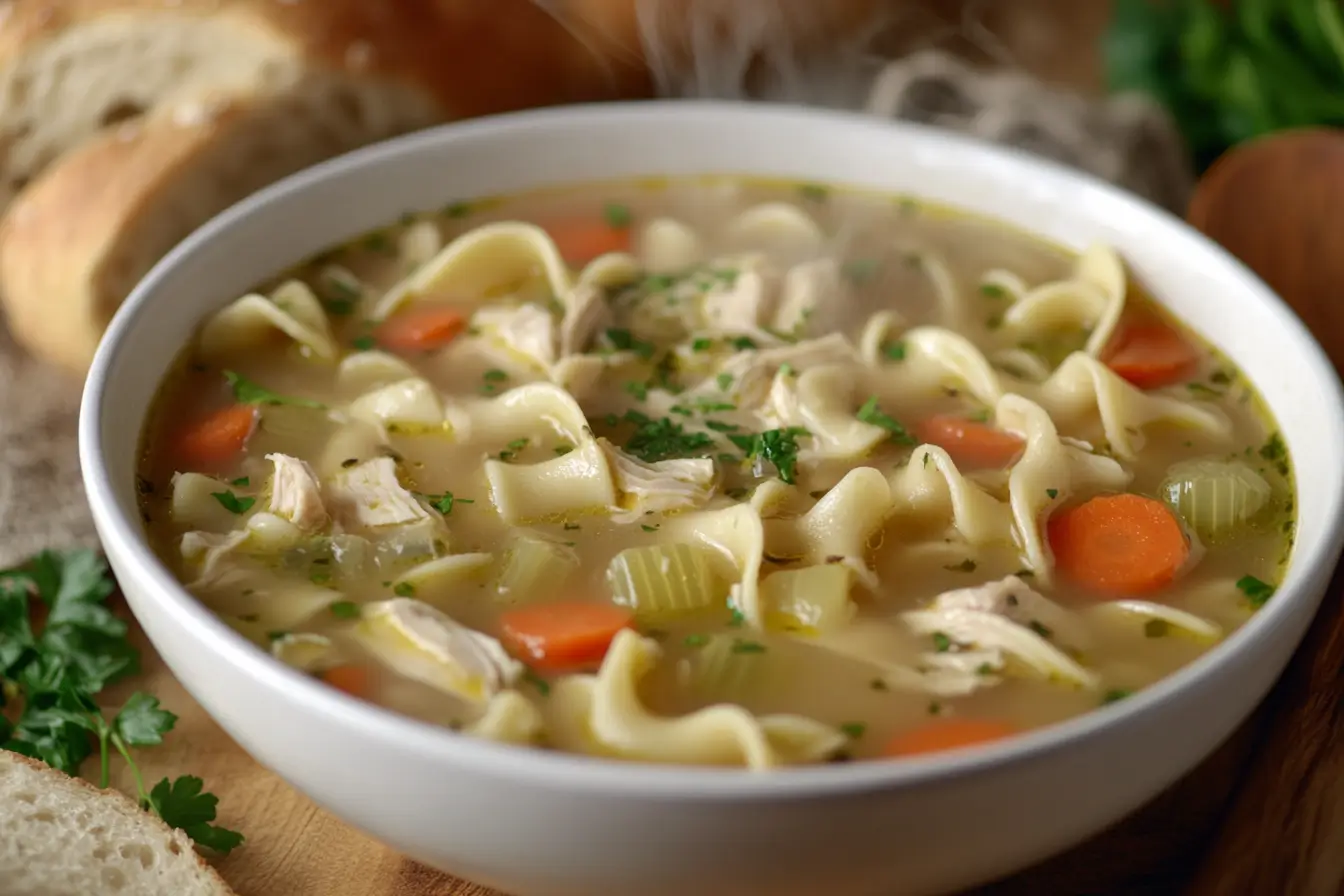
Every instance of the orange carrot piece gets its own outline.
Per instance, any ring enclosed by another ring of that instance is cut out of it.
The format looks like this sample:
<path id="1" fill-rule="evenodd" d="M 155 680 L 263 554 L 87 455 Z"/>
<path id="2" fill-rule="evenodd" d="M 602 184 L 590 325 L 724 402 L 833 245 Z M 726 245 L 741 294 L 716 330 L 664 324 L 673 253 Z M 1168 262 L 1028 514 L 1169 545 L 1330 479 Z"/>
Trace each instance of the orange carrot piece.
<path id="1" fill-rule="evenodd" d="M 614 637 L 633 622 L 633 615 L 629 610 L 608 604 L 581 602 L 562 602 L 536 605 L 508 611 L 501 616 L 501 625 L 505 640 L 516 655 L 540 668 L 561 669 L 600 663 Z"/>
<path id="2" fill-rule="evenodd" d="M 1187 378 L 1198 360 L 1198 352 L 1178 331 L 1162 323 L 1146 323 L 1128 327 L 1121 331 L 1106 354 L 1105 362 L 1110 369 L 1125 380 L 1142 389 L 1151 389 L 1179 382 Z"/>
<path id="3" fill-rule="evenodd" d="M 360 698 L 364 698 L 368 695 L 370 688 L 369 672 L 365 667 L 357 665 L 340 665 L 327 670 L 321 674 L 321 680 L 327 684 L 349 695 Z"/>
<path id="4" fill-rule="evenodd" d="M 1047 531 L 1056 566 L 1067 578 L 1094 590 L 1119 596 L 1149 593 L 1169 585 L 1190 555 L 1190 545 L 1179 521 L 1166 505 L 1156 500 L 1133 494 L 1098 496 L 1082 504 L 1055 513 L 1048 521 Z"/>
<path id="5" fill-rule="evenodd" d="M 217 410 L 184 428 L 177 440 L 178 458 L 189 467 L 196 469 L 218 469 L 231 463 L 242 453 L 257 424 L 258 415 L 256 407 L 244 404 L 234 404 Z"/>
<path id="6" fill-rule="evenodd" d="M 428 351 L 447 345 L 465 330 L 468 321 L 460 311 L 444 307 L 422 306 L 397 313 L 380 324 L 374 334 L 376 343 L 395 352 L 408 353 Z"/>
<path id="7" fill-rule="evenodd" d="M 1007 467 L 1015 461 L 1024 448 L 1024 442 L 1019 436 L 988 425 L 953 415 L 937 415 L 918 422 L 914 427 L 914 435 L 921 443 L 935 445 L 947 451 L 959 468 L 970 469 L 987 469 Z"/>
<path id="8" fill-rule="evenodd" d="M 1012 736 L 1018 732 L 1013 726 L 998 721 L 966 719 L 951 719 L 936 722 L 915 730 L 897 735 L 885 744 L 883 756 L 895 758 L 915 756 L 958 749 L 992 742 Z"/>
<path id="9" fill-rule="evenodd" d="M 565 221 L 546 228 L 564 260 L 572 265 L 582 265 L 603 254 L 630 251 L 631 237 L 629 228 L 613 226 L 605 221 L 585 221 Z"/>

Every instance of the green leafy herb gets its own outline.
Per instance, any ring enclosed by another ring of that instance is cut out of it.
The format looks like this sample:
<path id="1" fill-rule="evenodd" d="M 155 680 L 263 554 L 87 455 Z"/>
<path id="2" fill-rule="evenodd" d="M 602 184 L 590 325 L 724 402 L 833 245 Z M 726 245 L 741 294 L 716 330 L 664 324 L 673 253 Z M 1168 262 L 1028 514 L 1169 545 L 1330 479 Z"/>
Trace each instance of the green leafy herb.
<path id="1" fill-rule="evenodd" d="M 612 328 L 605 331 L 606 338 L 617 351 L 632 351 L 640 357 L 646 359 L 651 359 L 657 348 L 651 343 L 635 338 L 631 332 L 626 329 Z"/>
<path id="2" fill-rule="evenodd" d="M 632 212 L 628 206 L 618 203 L 608 203 L 604 206 L 603 213 L 604 219 L 609 226 L 616 229 L 624 229 L 629 227 L 633 218 Z"/>
<path id="3" fill-rule="evenodd" d="M 360 351 L 369 351 L 375 349 L 377 344 L 373 336 L 365 334 L 354 338 L 351 342 L 352 347 Z"/>
<path id="4" fill-rule="evenodd" d="M 740 336 L 729 340 L 729 344 L 734 348 L 738 350 L 752 350 L 757 347 L 755 342 L 750 337 L 744 336 Z"/>
<path id="5" fill-rule="evenodd" d="M 891 439 L 900 444 L 912 445 L 916 444 L 916 439 L 907 431 L 903 425 L 880 409 L 876 396 L 871 396 L 857 412 L 857 416 L 860 421 L 877 426 L 891 433 Z"/>
<path id="6" fill-rule="evenodd" d="M 440 494 L 430 494 L 416 493 L 419 497 L 444 516 L 451 514 L 456 503 L 469 504 L 474 503 L 473 499 L 456 498 L 453 493 L 446 491 Z"/>
<path id="7" fill-rule="evenodd" d="M 641 524 L 642 530 L 646 532 L 653 532 L 658 531 L 658 525 Z"/>
<path id="8" fill-rule="evenodd" d="M 735 404 L 704 397 L 698 397 L 695 402 L 698 410 L 702 413 L 710 413 L 735 411 L 737 407 Z"/>
<path id="9" fill-rule="evenodd" d="M 720 391 L 726 391 L 730 389 L 734 381 L 734 376 L 730 373 L 722 373 L 716 376 L 716 383 Z"/>
<path id="10" fill-rule="evenodd" d="M 798 187 L 799 194 L 806 200 L 817 202 L 823 202 L 829 197 L 830 193 L 829 189 L 823 185 L 811 184 L 803 184 Z"/>
<path id="11" fill-rule="evenodd" d="M 685 646 L 695 648 L 702 647 L 709 643 L 709 636 L 702 634 L 692 634 L 685 637 L 683 642 Z"/>
<path id="12" fill-rule="evenodd" d="M 697 338 L 692 341 L 691 346 L 693 352 L 702 352 L 709 351 L 712 347 L 713 341 L 708 338 Z"/>
<path id="13" fill-rule="evenodd" d="M 553 450 L 557 456 L 562 456 L 574 451 L 574 446 L 563 442 L 562 444 L 556 445 Z"/>
<path id="14" fill-rule="evenodd" d="M 859 722 L 844 723 L 838 726 L 841 732 L 851 739 L 858 739 L 863 737 L 866 731 L 866 724 Z"/>
<path id="15" fill-rule="evenodd" d="M 483 379 L 486 383 L 493 384 L 502 383 L 510 377 L 506 371 L 499 369 L 490 369 L 483 372 Z"/>
<path id="16" fill-rule="evenodd" d="M 793 484 L 795 479 L 798 448 L 797 437 L 810 435 L 806 429 L 799 427 L 772 430 L 752 435 L 728 435 L 731 442 L 743 450 L 749 460 L 758 458 L 773 465 L 776 469 L 781 480 L 788 484 Z"/>
<path id="17" fill-rule="evenodd" d="M 878 273 L 880 269 L 880 263 L 873 259 L 855 259 L 845 262 L 841 269 L 842 275 L 853 285 L 862 285 L 872 280 Z"/>
<path id="18" fill-rule="evenodd" d="M 637 411 L 629 410 L 617 421 L 635 424 L 637 428 L 625 445 L 625 449 L 643 460 L 651 463 L 670 458 L 694 456 L 702 456 L 715 445 L 713 438 L 706 434 L 697 432 L 687 433 L 682 426 L 669 418 L 653 419 Z"/>
<path id="19" fill-rule="evenodd" d="M 328 609 L 333 616 L 342 619 L 352 619 L 359 618 L 361 614 L 360 606 L 352 601 L 338 601 L 330 605 Z"/>
<path id="20" fill-rule="evenodd" d="M 551 688 L 551 684 L 531 669 L 526 669 L 523 674 L 522 678 L 534 687 L 538 691 L 541 696 L 548 696 Z"/>
<path id="21" fill-rule="evenodd" d="M 1007 290 L 999 284 L 987 282 L 980 284 L 979 291 L 982 296 L 992 299 L 1002 299 L 1008 295 Z"/>
<path id="22" fill-rule="evenodd" d="M 648 388 L 647 384 L 637 381 L 627 381 L 624 385 L 624 390 L 638 401 L 643 401 L 647 400 L 648 394 Z"/>
<path id="23" fill-rule="evenodd" d="M 1151 638 L 1159 638 L 1164 637 L 1169 634 L 1170 625 L 1166 620 L 1160 619 L 1149 619 L 1144 626 L 1144 632 L 1146 637 Z"/>
<path id="24" fill-rule="evenodd" d="M 242 843 L 242 835 L 213 826 L 215 797 L 203 793 L 200 779 L 182 779 L 147 790 L 131 748 L 159 745 L 175 725 L 176 716 L 161 707 L 156 697 L 134 692 L 110 719 L 95 700 L 107 685 L 137 670 L 139 655 L 127 638 L 128 626 L 105 606 L 114 586 L 102 558 L 88 550 L 42 553 L 17 568 L 0 571 L 0 693 L 9 698 L 11 715 L 0 718 L 0 747 L 34 758 L 75 776 L 83 760 L 96 750 L 99 755 L 99 786 L 109 787 L 111 754 L 120 754 L 133 775 L 140 805 L 157 813 L 170 825 L 182 828 L 200 845 L 225 853 Z M 203 808 L 192 817 L 172 796 L 178 786 L 194 787 L 198 805 L 210 804 L 208 818 Z M 40 632 L 32 626 L 32 599 L 46 606 L 46 620 Z"/>
<path id="25" fill-rule="evenodd" d="M 1228 148 L 1262 134 L 1303 127 L 1344 125 L 1344 107 L 1339 98 L 1344 88 L 1344 16 L 1338 3 L 1327 0 L 1251 0 L 1227 4 L 1204 0 L 1169 0 L 1160 4 L 1143 0 L 1116 0 L 1105 44 L 1107 78 L 1113 90 L 1135 90 L 1149 94 L 1168 108 L 1192 150 L 1196 167 L 1201 172 Z"/>
<path id="26" fill-rule="evenodd" d="M 211 496 L 222 506 L 227 510 L 235 514 L 244 514 L 254 505 L 256 500 L 254 497 L 238 496 L 231 491 L 212 492 Z"/>
<path id="27" fill-rule="evenodd" d="M 1045 490 L 1047 495 L 1051 499 L 1055 499 L 1058 495 L 1058 490 L 1053 488 L 1049 488 Z"/>
<path id="28" fill-rule="evenodd" d="M 729 625 L 732 627 L 742 627 L 745 623 L 745 616 L 738 608 L 729 605 L 730 619 Z"/>
<path id="29" fill-rule="evenodd" d="M 402 597 L 412 597 L 415 593 L 415 588 L 412 583 L 404 581 L 400 581 L 395 583 L 392 589 L 395 596 Z"/>
<path id="30" fill-rule="evenodd" d="M 1287 456 L 1286 448 L 1280 434 L 1275 431 L 1267 440 L 1263 446 L 1259 449 L 1259 453 L 1262 458 L 1272 462 L 1285 460 Z"/>
<path id="31" fill-rule="evenodd" d="M 884 343 L 881 350 L 884 356 L 889 360 L 894 361 L 903 361 L 906 355 L 906 347 L 904 342 L 900 341 Z"/>
<path id="32" fill-rule="evenodd" d="M 1248 574 L 1237 580 L 1236 587 L 1244 594 L 1251 605 L 1256 608 L 1262 607 L 1273 595 L 1276 589 L 1271 585 L 1256 577 Z"/>
<path id="33" fill-rule="evenodd" d="M 1103 696 L 1103 704 L 1109 705 L 1120 701 L 1132 696 L 1132 691 L 1125 689 L 1110 689 Z"/>
<path id="34" fill-rule="evenodd" d="M 1191 382 L 1186 384 L 1187 390 L 1194 395 L 1209 397 L 1220 397 L 1223 393 L 1219 390 L 1199 382 Z"/>
<path id="35" fill-rule="evenodd" d="M 500 451 L 498 455 L 499 459 L 503 461 L 511 461 L 516 457 L 518 452 L 526 448 L 530 440 L 527 438 L 518 438 L 507 443 L 505 449 Z"/>
<path id="36" fill-rule="evenodd" d="M 327 405 L 311 400 L 284 396 L 274 392 L 254 382 L 231 370 L 224 370 L 223 375 L 232 388 L 235 399 L 241 403 L 263 405 L 288 405 L 318 409 L 325 409 Z"/>
<path id="37" fill-rule="evenodd" d="M 441 211 L 442 215 L 449 218 L 460 218 L 468 216 L 472 211 L 472 207 L 470 203 L 463 201 L 457 201 L 445 205 Z"/>
<path id="38" fill-rule="evenodd" d="M 1049 639 L 1053 634 L 1051 629 L 1044 624 L 1036 620 L 1031 620 L 1028 625 L 1031 630 L 1043 638 Z"/>
<path id="39" fill-rule="evenodd" d="M 766 646 L 757 642 L 738 638 L 734 638 L 731 648 L 731 652 L 735 654 L 757 654 L 766 652 Z"/>
<path id="40" fill-rule="evenodd" d="M 741 427 L 738 425 L 716 420 L 709 419 L 704 421 L 705 427 L 714 431 L 729 433 L 738 431 Z"/>
<path id="41" fill-rule="evenodd" d="M 952 648 L 953 644 L 952 640 L 945 633 L 939 632 L 934 632 L 932 636 L 932 641 L 937 652 L 947 652 Z"/>
<path id="42" fill-rule="evenodd" d="M 182 776 L 172 781 L 164 777 L 141 801 L 142 805 L 153 810 L 171 827 L 182 829 L 195 843 L 222 854 L 226 854 L 243 843 L 244 837 L 237 832 L 212 824 L 216 817 L 217 797 L 204 791 L 202 778 L 192 776 Z"/>

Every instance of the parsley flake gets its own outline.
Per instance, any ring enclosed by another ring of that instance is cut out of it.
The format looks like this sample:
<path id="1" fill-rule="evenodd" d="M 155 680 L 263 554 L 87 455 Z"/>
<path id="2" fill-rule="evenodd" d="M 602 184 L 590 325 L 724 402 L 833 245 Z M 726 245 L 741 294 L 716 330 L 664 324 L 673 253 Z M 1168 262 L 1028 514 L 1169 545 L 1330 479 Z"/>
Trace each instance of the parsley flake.
<path id="1" fill-rule="evenodd" d="M 773 430 L 750 435 L 729 435 L 729 439 L 738 447 L 743 450 L 749 460 L 758 458 L 773 465 L 776 469 L 781 480 L 789 485 L 795 483 L 798 448 L 797 437 L 811 435 L 808 431 L 800 426 Z"/>
<path id="2" fill-rule="evenodd" d="M 870 396 L 857 412 L 857 418 L 862 422 L 877 426 L 891 433 L 891 439 L 897 443 L 911 445 L 916 444 L 916 440 L 903 425 L 880 409 L 876 396 Z"/>
<path id="3" fill-rule="evenodd" d="M 1262 607 L 1275 593 L 1275 587 L 1252 575 L 1246 574 L 1236 581 L 1236 587 L 1244 594 L 1251 605 L 1256 608 Z"/>
<path id="4" fill-rule="evenodd" d="M 352 601 L 338 601 L 332 604 L 328 608 L 329 612 L 334 616 L 341 619 L 352 619 L 359 618 L 361 614 L 359 605 Z"/>
<path id="5" fill-rule="evenodd" d="M 603 213 L 604 219 L 609 226 L 615 229 L 624 229 L 629 227 L 633 218 L 630 208 L 626 205 L 618 203 L 608 203 L 604 206 Z"/>
<path id="6" fill-rule="evenodd" d="M 256 502 L 255 497 L 239 496 L 230 491 L 212 492 L 211 495 L 219 504 L 232 513 L 240 515 L 247 512 Z"/>
<path id="7" fill-rule="evenodd" d="M 849 738 L 855 740 L 863 737 L 866 731 L 866 725 L 861 722 L 850 722 L 839 725 L 839 730 Z"/>
<path id="8" fill-rule="evenodd" d="M 287 405 L 319 409 L 325 409 L 327 405 L 313 400 L 283 396 L 256 383 L 231 370 L 226 370 L 222 373 L 232 389 L 235 399 L 243 404 L 266 405 Z"/>

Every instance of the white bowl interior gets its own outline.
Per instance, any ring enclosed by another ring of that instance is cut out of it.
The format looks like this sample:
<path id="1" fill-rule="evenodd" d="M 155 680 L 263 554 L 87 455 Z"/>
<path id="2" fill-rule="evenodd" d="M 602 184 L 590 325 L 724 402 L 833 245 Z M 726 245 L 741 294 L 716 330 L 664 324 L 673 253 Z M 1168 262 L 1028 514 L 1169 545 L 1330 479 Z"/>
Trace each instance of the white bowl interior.
<path id="1" fill-rule="evenodd" d="M 116 317 L 90 377 L 82 421 L 82 463 L 104 540 L 112 539 L 154 583 L 156 596 L 232 652 L 247 646 L 181 590 L 149 551 L 140 532 L 134 483 L 140 425 L 162 377 L 205 314 L 305 256 L 394 219 L 405 210 L 435 208 L 447 202 L 558 184 L 654 175 L 747 174 L 820 182 L 908 194 L 995 217 L 1074 249 L 1100 239 L 1118 248 L 1132 271 L 1161 300 L 1236 361 L 1273 408 L 1299 474 L 1298 533 L 1293 562 L 1279 593 L 1248 625 L 1194 664 L 1124 704 L 1016 740 L 991 752 L 895 765 L 873 764 L 803 770 L 769 778 L 591 762 L 583 771 L 611 784 L 683 788 L 695 781 L 734 792 L 884 780 L 969 769 L 993 753 L 1001 758 L 1059 746 L 1070 738 L 1095 732 L 1213 674 L 1247 643 L 1282 625 L 1304 629 L 1339 549 L 1344 472 L 1344 403 L 1334 371 L 1302 325 L 1268 289 L 1235 260 L 1167 214 L 1116 190 L 1066 169 L 939 131 L 844 114 L 708 103 L 663 103 L 571 108 L 484 120 L 415 135 L 318 166 L 236 206 L 185 241 L 149 275 Z M 480 758 L 510 751 L 431 731 L 434 748 Z M 513 751 L 519 773 L 540 773 L 562 757 Z M 373 723 L 413 729 L 416 725 L 363 706 L 341 708 Z M 256 653 L 256 658 L 279 682 L 289 673 Z"/>

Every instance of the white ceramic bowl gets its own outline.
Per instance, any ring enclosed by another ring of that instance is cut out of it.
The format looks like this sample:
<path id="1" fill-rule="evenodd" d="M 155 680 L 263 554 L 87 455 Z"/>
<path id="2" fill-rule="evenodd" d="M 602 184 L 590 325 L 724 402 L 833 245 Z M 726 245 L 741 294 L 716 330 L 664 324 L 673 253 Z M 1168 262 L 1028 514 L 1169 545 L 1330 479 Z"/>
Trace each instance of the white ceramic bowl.
<path id="1" fill-rule="evenodd" d="M 948 891 L 1009 873 L 1080 841 L 1140 806 L 1213 751 L 1266 693 L 1306 631 L 1340 549 L 1344 472 L 1344 401 L 1334 372 L 1303 326 L 1263 284 L 1232 258 L 1175 219 L 1120 191 L 1063 168 L 941 132 L 844 114 L 730 104 L 605 105 L 524 113 L 441 128 L 353 153 L 281 182 L 224 213 L 185 241 L 150 273 L 114 320 L 88 381 L 81 423 L 81 462 L 99 533 L 137 619 L 172 670 L 207 710 L 251 754 L 330 811 L 418 860 L 521 896 L 813 896 L 895 896 Z M 474 741 L 358 702 L 285 667 L 239 637 L 189 596 L 147 547 L 137 512 L 134 473 L 141 425 L 152 396 L 179 349 L 205 315 L 300 258 L 415 210 L 461 199 L 553 184 L 635 176 L 746 173 L 909 193 L 1001 218 L 1075 248 L 1098 239 L 1113 244 L 1156 295 L 1236 360 L 1273 407 L 1302 479 L 1297 546 L 1284 586 L 1250 623 L 1191 665 L 1132 699 L 1000 745 L 916 761 L 835 765 L 770 774 L 615 763 Z"/>

